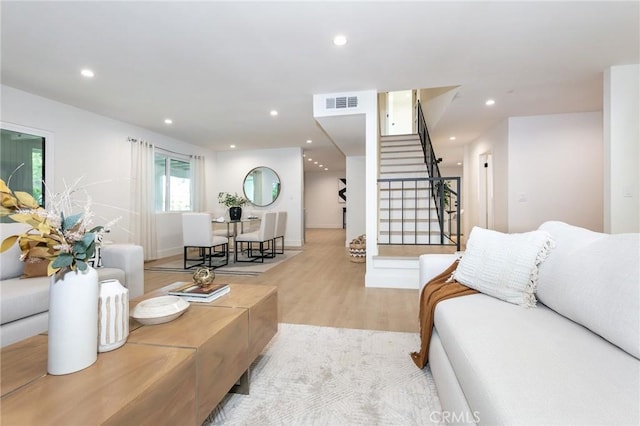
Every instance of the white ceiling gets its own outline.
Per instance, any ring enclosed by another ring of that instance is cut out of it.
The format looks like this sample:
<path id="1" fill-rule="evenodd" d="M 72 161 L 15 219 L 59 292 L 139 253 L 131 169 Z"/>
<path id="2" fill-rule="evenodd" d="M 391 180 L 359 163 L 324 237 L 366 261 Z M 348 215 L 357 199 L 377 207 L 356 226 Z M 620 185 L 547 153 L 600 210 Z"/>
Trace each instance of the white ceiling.
<path id="1" fill-rule="evenodd" d="M 640 2 L 547 2 L 302 2 L 124 1 L 48 2 L 1 1 L 1 83 L 137 125 L 191 143 L 225 151 L 234 143 L 238 150 L 298 146 L 332 170 L 344 170 L 344 158 L 313 118 L 313 94 L 366 90 L 387 91 L 460 85 L 458 94 L 431 134 L 444 167 L 462 160 L 462 146 L 504 117 L 566 112 L 593 111 L 602 109 L 602 72 L 612 65 L 640 63 Z M 335 47 L 331 39 L 340 32 L 348 37 L 347 46 Z M 97 73 L 92 80 L 83 79 L 78 72 L 87 66 Z M 497 104 L 489 109 L 483 102 L 491 96 Z M 167 116 L 173 119 L 171 127 L 162 123 Z M 268 114 L 273 108 L 280 112 L 275 119 Z"/>

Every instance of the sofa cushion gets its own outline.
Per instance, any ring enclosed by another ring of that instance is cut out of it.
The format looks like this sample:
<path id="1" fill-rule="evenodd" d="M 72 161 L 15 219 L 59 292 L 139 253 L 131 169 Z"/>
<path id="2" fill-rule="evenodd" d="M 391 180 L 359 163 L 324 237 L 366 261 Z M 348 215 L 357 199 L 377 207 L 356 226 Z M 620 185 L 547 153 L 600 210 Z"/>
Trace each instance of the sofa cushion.
<path id="1" fill-rule="evenodd" d="M 49 290 L 50 278 L 46 276 L 24 279 L 18 278 L 14 278 L 2 281 L 0 289 L 0 323 L 3 324 L 33 315 L 48 311 L 49 309 Z"/>
<path id="2" fill-rule="evenodd" d="M 0 283 L 0 324 L 4 324 L 44 312 L 49 311 L 49 293 L 50 277 L 46 276 L 25 279 L 15 278 L 4 280 Z M 114 268 L 97 268 L 99 280 L 116 279 L 123 283 L 125 282 L 125 276 L 124 271 Z"/>
<path id="3" fill-rule="evenodd" d="M 536 306 L 535 290 L 537 283 L 538 266 L 546 258 L 552 244 L 549 234 L 543 231 L 535 231 L 524 233 L 507 234 L 478 227 L 474 227 L 471 232 L 466 249 L 458 266 L 453 276 L 458 282 L 484 293 L 508 302 L 528 307 Z"/>
<path id="4" fill-rule="evenodd" d="M 20 261 L 21 252 L 18 244 L 13 244 L 8 250 L 0 254 L 0 280 L 18 277 L 23 274 L 24 266 L 23 261 Z M 29 226 L 21 223 L 13 223 L 0 223 L 0 243 L 9 236 L 22 234 L 30 228 Z"/>
<path id="5" fill-rule="evenodd" d="M 540 303 L 536 309 L 525 309 L 482 294 L 478 294 L 441 301 L 435 310 L 435 327 L 471 409 L 478 414 L 481 424 L 585 424 L 638 424 L 640 420 L 640 361 L 583 327 L 563 317 Z"/>
<path id="6" fill-rule="evenodd" d="M 49 311 L 34 315 L 12 322 L 0 325 L 0 346 L 4 347 L 10 344 L 15 343 L 28 337 L 36 335 L 47 331 L 48 327 L 48 312 Z"/>
<path id="7" fill-rule="evenodd" d="M 538 296 L 541 302 L 563 315 L 581 324 L 636 357 L 640 359 L 640 234 L 602 234 L 556 221 L 543 223 L 540 228 L 550 233 L 557 243 L 553 253 L 540 268 L 539 275 Z"/>

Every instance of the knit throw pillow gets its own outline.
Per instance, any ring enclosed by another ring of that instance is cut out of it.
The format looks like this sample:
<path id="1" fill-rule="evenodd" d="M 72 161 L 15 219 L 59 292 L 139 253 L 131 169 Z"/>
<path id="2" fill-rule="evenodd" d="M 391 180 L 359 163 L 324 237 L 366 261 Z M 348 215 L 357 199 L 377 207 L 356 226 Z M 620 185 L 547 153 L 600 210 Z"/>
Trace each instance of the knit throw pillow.
<path id="1" fill-rule="evenodd" d="M 103 267 L 101 252 L 101 247 L 103 239 L 102 234 L 96 234 L 95 239 L 95 250 L 93 256 L 87 260 L 88 265 L 94 268 L 98 268 Z"/>
<path id="2" fill-rule="evenodd" d="M 539 230 L 523 233 L 507 234 L 481 228 L 474 227 L 469 237 L 466 249 L 458 266 L 453 275 L 455 280 L 467 286 L 489 295 L 511 303 L 527 307 L 536 307 L 536 299 L 535 294 L 538 275 L 538 268 L 547 256 L 553 244 L 550 234 Z"/>

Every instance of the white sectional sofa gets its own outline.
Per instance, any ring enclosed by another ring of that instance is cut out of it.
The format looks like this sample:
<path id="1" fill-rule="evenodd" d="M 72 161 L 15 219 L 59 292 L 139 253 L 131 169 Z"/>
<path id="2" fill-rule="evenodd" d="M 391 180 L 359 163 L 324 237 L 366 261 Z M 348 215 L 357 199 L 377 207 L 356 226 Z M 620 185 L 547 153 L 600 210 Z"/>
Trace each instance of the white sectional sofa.
<path id="1" fill-rule="evenodd" d="M 48 330 L 49 288 L 50 278 L 46 276 L 27 278 L 21 279 L 25 264 L 19 260 L 20 251 L 17 244 L 0 255 L 0 346 L 4 346 Z M 117 279 L 128 288 L 130 298 L 144 294 L 143 250 L 141 246 L 125 244 L 109 244 L 102 247 L 101 254 L 103 267 L 97 268 L 99 280 Z M 1 223 L 0 228 L 0 242 L 8 236 L 18 234 L 24 231 L 25 225 L 17 223 Z"/>
<path id="2" fill-rule="evenodd" d="M 453 424 L 518 425 L 639 425 L 640 418 L 640 234 L 607 235 L 557 222 L 548 222 L 539 227 L 551 234 L 556 245 L 539 267 L 536 308 L 525 308 L 481 293 L 442 301 L 436 306 L 433 332 L 429 349 L 429 363 L 443 408 L 442 418 Z M 455 260 L 455 255 L 429 255 L 420 256 L 420 277 L 423 284 L 444 270 Z"/>

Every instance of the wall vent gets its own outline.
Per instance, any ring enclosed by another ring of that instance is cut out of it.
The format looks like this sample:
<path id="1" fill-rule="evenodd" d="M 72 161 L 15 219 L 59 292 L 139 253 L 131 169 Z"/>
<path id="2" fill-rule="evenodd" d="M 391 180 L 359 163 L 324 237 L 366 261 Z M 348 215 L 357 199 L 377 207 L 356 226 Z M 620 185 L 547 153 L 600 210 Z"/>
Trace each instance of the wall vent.
<path id="1" fill-rule="evenodd" d="M 357 96 L 342 96 L 340 97 L 326 98 L 326 102 L 325 105 L 326 109 L 337 109 L 358 108 L 358 100 Z"/>

